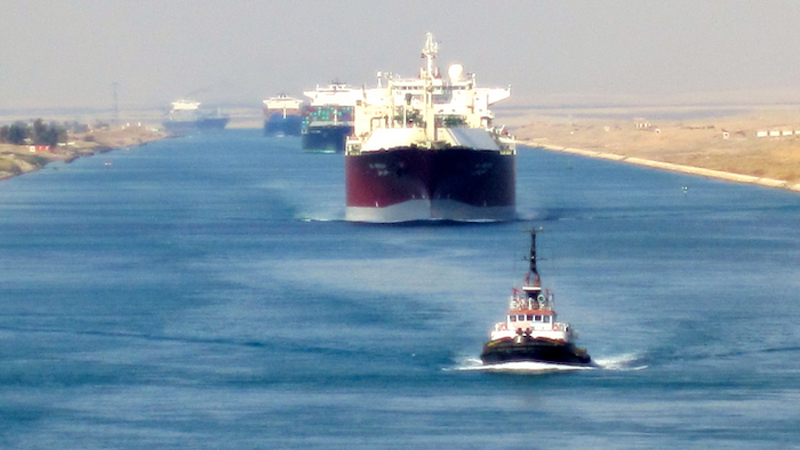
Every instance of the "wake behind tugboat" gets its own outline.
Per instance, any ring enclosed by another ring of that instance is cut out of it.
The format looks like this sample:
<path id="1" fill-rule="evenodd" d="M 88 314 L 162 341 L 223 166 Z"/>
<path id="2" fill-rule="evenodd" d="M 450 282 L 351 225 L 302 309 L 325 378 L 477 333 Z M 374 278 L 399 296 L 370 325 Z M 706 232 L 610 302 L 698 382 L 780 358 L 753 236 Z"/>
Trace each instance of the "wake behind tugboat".
<path id="1" fill-rule="evenodd" d="M 490 333 L 490 341 L 484 345 L 480 358 L 485 367 L 500 370 L 525 369 L 535 371 L 594 368 L 598 367 L 585 350 L 574 345 L 576 334 L 568 323 L 558 322 L 554 306 L 554 297 L 550 289 L 543 289 L 536 266 L 536 232 L 531 232 L 530 268 L 521 289 L 514 289 L 505 321 L 497 323 Z"/>

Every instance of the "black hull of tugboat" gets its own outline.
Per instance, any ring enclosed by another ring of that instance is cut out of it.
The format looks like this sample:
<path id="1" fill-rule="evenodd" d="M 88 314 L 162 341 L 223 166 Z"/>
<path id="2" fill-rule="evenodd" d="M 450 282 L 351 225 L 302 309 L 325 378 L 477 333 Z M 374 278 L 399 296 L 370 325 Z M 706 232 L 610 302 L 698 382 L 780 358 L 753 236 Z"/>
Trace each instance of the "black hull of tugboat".
<path id="1" fill-rule="evenodd" d="M 574 344 L 544 339 L 525 339 L 519 340 L 509 339 L 495 340 L 484 345 L 480 358 L 484 364 L 497 364 L 509 362 L 533 362 L 586 367 L 597 367 L 586 351 L 575 346 Z"/>

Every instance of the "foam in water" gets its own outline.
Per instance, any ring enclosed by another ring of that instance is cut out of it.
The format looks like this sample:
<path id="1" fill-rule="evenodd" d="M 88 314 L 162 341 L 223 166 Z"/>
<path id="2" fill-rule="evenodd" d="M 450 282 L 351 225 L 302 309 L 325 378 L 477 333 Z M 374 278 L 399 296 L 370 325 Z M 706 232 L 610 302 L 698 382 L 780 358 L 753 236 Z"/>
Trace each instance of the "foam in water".
<path id="1" fill-rule="evenodd" d="M 468 357 L 459 363 L 456 367 L 448 370 L 461 371 L 498 372 L 531 373 L 544 373 L 564 371 L 587 370 L 593 370 L 597 367 L 589 367 L 547 363 L 539 362 L 510 362 L 495 364 L 483 365 L 479 358 Z"/>
<path id="2" fill-rule="evenodd" d="M 466 357 L 459 361 L 457 367 L 445 370 L 464 371 L 495 372 L 541 373 L 568 371 L 589 370 L 595 370 L 597 369 L 619 371 L 634 371 L 646 369 L 647 365 L 638 364 L 641 358 L 638 354 L 631 353 L 594 360 L 598 367 L 578 366 L 537 362 L 510 362 L 495 364 L 483 365 L 479 358 L 470 357 Z"/>
<path id="3" fill-rule="evenodd" d="M 595 362 L 602 368 L 606 370 L 629 371 L 642 370 L 647 368 L 647 365 L 640 365 L 641 355 L 633 353 L 625 354 L 603 358 L 595 359 Z"/>

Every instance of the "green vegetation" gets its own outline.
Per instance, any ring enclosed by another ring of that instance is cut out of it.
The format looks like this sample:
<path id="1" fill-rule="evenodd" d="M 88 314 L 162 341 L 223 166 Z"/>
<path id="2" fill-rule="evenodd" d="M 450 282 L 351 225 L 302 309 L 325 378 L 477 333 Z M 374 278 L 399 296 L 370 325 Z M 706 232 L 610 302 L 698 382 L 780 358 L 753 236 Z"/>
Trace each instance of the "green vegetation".
<path id="1" fill-rule="evenodd" d="M 18 121 L 11 125 L 0 127 L 0 143 L 8 143 L 18 145 L 22 145 L 28 137 L 28 126 L 23 122 Z"/>
<path id="2" fill-rule="evenodd" d="M 26 144 L 56 146 L 59 142 L 65 143 L 68 138 L 67 129 L 54 123 L 47 124 L 41 119 L 36 119 L 31 125 L 24 122 L 18 121 L 13 124 L 0 127 L 0 143 L 8 143 L 16 145 L 21 145 Z"/>

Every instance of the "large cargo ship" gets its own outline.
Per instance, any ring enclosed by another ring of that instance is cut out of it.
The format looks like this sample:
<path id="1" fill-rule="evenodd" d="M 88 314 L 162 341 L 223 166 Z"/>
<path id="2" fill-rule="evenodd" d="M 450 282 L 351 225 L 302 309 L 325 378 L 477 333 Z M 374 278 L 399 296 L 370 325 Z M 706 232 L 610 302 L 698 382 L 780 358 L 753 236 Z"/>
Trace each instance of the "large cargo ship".
<path id="1" fill-rule="evenodd" d="M 354 108 L 357 101 L 363 99 L 363 89 L 355 88 L 339 82 L 334 82 L 327 86 L 317 86 L 315 90 L 303 92 L 311 101 L 310 105 L 305 106 L 303 110 L 302 146 L 304 150 L 315 152 L 344 152 L 346 138 L 352 134 L 354 123 Z"/>
<path id="2" fill-rule="evenodd" d="M 303 100 L 284 95 L 280 95 L 263 101 L 265 118 L 264 127 L 264 134 L 267 136 L 300 136 L 302 127 L 302 119 L 300 112 Z"/>
<path id="3" fill-rule="evenodd" d="M 172 107 L 165 121 L 162 123 L 166 131 L 174 135 L 183 135 L 205 130 L 221 130 L 225 128 L 229 122 L 229 118 L 218 110 L 214 112 L 204 111 L 200 109 L 201 103 L 195 101 L 182 99 L 171 103 Z"/>
<path id="4" fill-rule="evenodd" d="M 438 45 L 429 32 L 422 52 L 426 62 L 418 78 L 406 79 L 379 73 L 378 87 L 364 91 L 362 98 L 356 102 L 354 133 L 347 141 L 345 159 L 346 189 L 346 219 L 350 221 L 385 223 L 430 220 L 475 221 L 506 221 L 516 219 L 515 199 L 516 149 L 512 137 L 491 125 L 493 116 L 488 106 L 510 96 L 510 88 L 477 88 L 474 74 L 464 74 L 463 66 L 456 64 L 449 67 L 447 79 L 443 79 L 434 64 L 438 54 Z"/>

